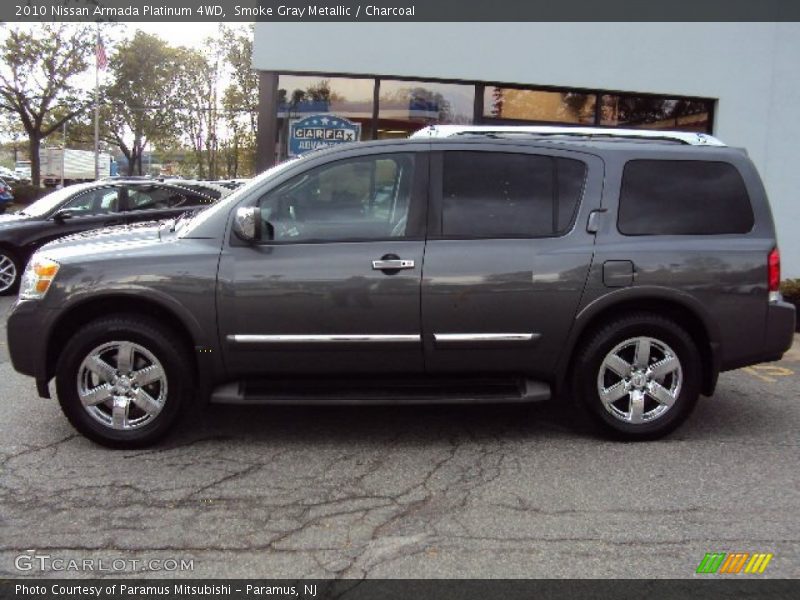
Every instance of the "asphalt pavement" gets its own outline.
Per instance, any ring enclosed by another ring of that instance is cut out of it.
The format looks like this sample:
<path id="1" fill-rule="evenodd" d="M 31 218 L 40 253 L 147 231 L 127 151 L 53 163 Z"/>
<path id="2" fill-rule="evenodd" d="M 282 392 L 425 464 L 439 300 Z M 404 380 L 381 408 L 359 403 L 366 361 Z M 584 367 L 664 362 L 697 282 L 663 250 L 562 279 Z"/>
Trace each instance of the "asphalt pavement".
<path id="1" fill-rule="evenodd" d="M 155 448 L 137 451 L 108 451 L 75 434 L 55 401 L 37 398 L 33 380 L 14 372 L 8 360 L 3 316 L 0 334 L 0 577 L 60 577 L 122 575 L 218 577 L 335 577 L 692 578 L 707 552 L 766 552 L 774 555 L 762 577 L 800 577 L 800 337 L 782 362 L 722 374 L 716 396 L 702 399 L 689 421 L 669 438 L 657 442 L 629 444 L 606 441 L 573 422 L 571 410 L 562 404 L 413 407 L 211 407 Z M 0 298 L 0 313 L 4 316 L 13 300 Z"/>

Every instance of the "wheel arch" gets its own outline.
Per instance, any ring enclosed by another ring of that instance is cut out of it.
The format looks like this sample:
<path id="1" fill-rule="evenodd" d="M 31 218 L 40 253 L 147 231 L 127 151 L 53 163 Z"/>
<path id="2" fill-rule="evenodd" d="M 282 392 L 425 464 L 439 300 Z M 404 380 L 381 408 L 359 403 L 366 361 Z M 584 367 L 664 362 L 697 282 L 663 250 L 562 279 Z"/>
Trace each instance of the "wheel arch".
<path id="1" fill-rule="evenodd" d="M 30 257 L 24 250 L 11 242 L 4 240 L 0 240 L 0 252 L 6 252 L 12 255 L 20 272 L 23 271 Z"/>
<path id="2" fill-rule="evenodd" d="M 16 282 L 12 285 L 2 291 L 2 295 L 8 295 L 14 292 L 18 286 L 26 266 L 29 257 L 25 256 L 21 249 L 12 243 L 5 240 L 0 240 L 0 254 L 6 254 L 14 264 L 16 271 Z"/>
<path id="3" fill-rule="evenodd" d="M 713 395 L 720 369 L 721 359 L 721 347 L 719 331 L 713 320 L 701 303 L 691 295 L 673 290 L 661 289 L 625 289 L 600 297 L 585 307 L 578 314 L 568 341 L 567 348 L 559 362 L 557 371 L 556 390 L 563 390 L 566 386 L 573 363 L 582 343 L 586 339 L 602 324 L 633 312 L 648 312 L 669 318 L 683 326 L 696 344 L 701 357 L 702 369 L 702 394 Z"/>
<path id="4" fill-rule="evenodd" d="M 146 317 L 155 320 L 163 327 L 167 328 L 176 335 L 185 349 L 199 382 L 204 383 L 205 377 L 211 370 L 199 364 L 197 347 L 207 347 L 195 325 L 191 324 L 180 312 L 150 297 L 143 297 L 139 295 L 110 294 L 97 297 L 86 298 L 63 311 L 50 329 L 46 346 L 46 381 L 54 377 L 56 365 L 62 349 L 71 336 L 83 326 L 101 316 L 118 315 L 128 315 Z"/>

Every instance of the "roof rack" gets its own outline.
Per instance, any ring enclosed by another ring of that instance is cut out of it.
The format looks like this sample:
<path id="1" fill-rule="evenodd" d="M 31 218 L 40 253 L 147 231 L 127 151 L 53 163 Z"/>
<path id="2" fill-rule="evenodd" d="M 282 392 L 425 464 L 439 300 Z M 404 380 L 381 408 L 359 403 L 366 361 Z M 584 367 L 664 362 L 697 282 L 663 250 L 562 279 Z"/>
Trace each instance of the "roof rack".
<path id="1" fill-rule="evenodd" d="M 723 147 L 727 145 L 709 134 L 686 132 L 651 130 L 579 127 L 535 126 L 454 125 L 432 125 L 412 133 L 411 138 L 444 138 L 456 136 L 479 135 L 502 137 L 503 136 L 527 135 L 541 137 L 563 137 L 619 139 L 674 142 L 697 146 L 712 146 Z"/>

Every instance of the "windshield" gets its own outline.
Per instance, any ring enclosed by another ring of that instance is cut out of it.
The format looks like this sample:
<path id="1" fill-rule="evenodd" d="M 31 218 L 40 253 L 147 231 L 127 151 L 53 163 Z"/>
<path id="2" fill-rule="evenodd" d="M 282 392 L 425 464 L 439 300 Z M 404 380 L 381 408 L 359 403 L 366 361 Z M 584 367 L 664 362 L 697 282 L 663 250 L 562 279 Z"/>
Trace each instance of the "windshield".
<path id="1" fill-rule="evenodd" d="M 63 202 L 77 193 L 86 190 L 95 184 L 84 184 L 80 185 L 69 186 L 59 190 L 54 191 L 48 194 L 22 209 L 19 214 L 37 217 L 43 216 L 47 214 Z"/>
<path id="2" fill-rule="evenodd" d="M 300 158 L 294 158 L 279 164 L 269 169 L 250 180 L 244 185 L 238 188 L 228 196 L 218 202 L 212 206 L 198 213 L 181 227 L 178 235 L 181 237 L 188 237 L 201 225 L 220 212 L 225 212 L 239 201 L 242 196 L 248 194 L 251 189 L 258 187 L 265 181 L 277 174 L 281 172 L 289 166 L 302 159 Z"/>

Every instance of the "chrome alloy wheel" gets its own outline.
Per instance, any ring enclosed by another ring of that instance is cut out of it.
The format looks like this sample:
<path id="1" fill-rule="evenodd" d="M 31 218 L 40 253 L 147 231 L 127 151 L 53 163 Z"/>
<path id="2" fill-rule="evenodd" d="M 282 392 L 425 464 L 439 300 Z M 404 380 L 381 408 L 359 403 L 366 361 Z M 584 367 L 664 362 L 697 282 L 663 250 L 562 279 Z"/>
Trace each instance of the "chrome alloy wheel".
<path id="1" fill-rule="evenodd" d="M 127 430 L 136 429 L 152 422 L 163 409 L 168 393 L 166 373 L 160 361 L 147 349 L 135 343 L 124 341 L 114 341 L 103 344 L 90 352 L 80 365 L 77 376 L 78 396 L 83 406 L 92 418 L 107 427 L 117 430 Z"/>
<path id="2" fill-rule="evenodd" d="M 674 351 L 665 343 L 654 338 L 643 336 L 629 339 L 619 344 L 608 353 L 601 364 L 597 381 L 597 391 L 604 407 L 612 415 L 621 421 L 632 424 L 639 424 L 651 422 L 661 417 L 670 410 L 679 396 L 683 380 L 682 366 Z"/>
<path id="3" fill-rule="evenodd" d="M 14 285 L 17 277 L 17 269 L 15 263 L 7 255 L 0 254 L 0 293 L 7 291 Z"/>

